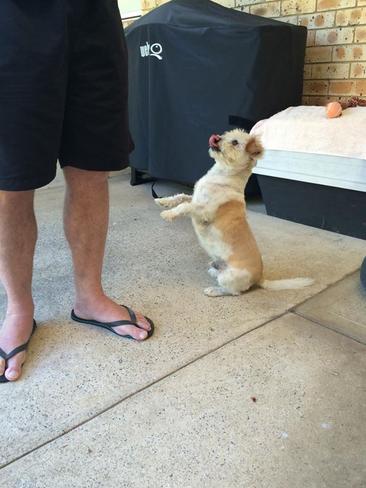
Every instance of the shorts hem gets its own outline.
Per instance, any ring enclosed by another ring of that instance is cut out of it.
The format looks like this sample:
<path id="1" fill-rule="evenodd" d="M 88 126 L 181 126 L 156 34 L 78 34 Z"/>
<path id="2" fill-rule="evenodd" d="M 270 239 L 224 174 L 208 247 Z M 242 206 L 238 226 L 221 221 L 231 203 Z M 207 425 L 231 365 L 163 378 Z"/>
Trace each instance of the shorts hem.
<path id="1" fill-rule="evenodd" d="M 45 186 L 52 182 L 56 176 L 56 172 L 51 175 L 44 178 L 29 178 L 31 179 L 14 178 L 0 179 L 0 191 L 27 191 L 36 190 Z"/>
<path id="2" fill-rule="evenodd" d="M 118 162 L 112 161 L 104 162 L 102 165 L 99 159 L 98 163 L 94 163 L 89 159 L 84 161 L 78 158 L 63 158 L 59 162 L 62 169 L 68 166 L 83 170 L 90 171 L 110 172 L 123 170 L 129 166 L 129 161 L 125 161 L 123 164 L 120 159 Z"/>

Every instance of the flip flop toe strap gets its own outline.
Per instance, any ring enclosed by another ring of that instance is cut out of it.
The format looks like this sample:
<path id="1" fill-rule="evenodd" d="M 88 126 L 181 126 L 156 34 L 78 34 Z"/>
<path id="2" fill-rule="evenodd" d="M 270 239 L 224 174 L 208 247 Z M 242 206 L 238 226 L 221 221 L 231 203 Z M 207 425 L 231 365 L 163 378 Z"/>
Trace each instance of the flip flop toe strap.
<path id="1" fill-rule="evenodd" d="M 27 348 L 29 344 L 31 338 L 36 328 L 36 325 L 34 320 L 33 327 L 30 337 L 27 342 L 15 348 L 7 354 L 1 347 L 0 350 L 0 357 L 1 357 L 6 361 L 7 361 L 16 355 L 21 352 L 26 351 Z"/>
<path id="2" fill-rule="evenodd" d="M 137 318 L 135 313 L 132 309 L 127 306 L 123 305 L 120 305 L 127 310 L 130 316 L 130 318 L 133 323 L 137 323 Z"/>
<path id="3" fill-rule="evenodd" d="M 8 359 L 8 355 L 1 347 L 0 349 L 0 357 L 6 361 Z"/>
<path id="4" fill-rule="evenodd" d="M 134 326 L 142 330 L 144 330 L 137 322 L 132 320 L 132 317 L 131 320 L 123 320 L 107 323 L 109 324 L 105 324 L 111 329 L 114 329 L 115 327 L 122 326 L 128 326 L 126 325 Z"/>
<path id="5" fill-rule="evenodd" d="M 74 310 L 71 311 L 71 318 L 76 321 L 82 323 L 96 326 L 105 328 L 119 336 L 136 340 L 135 338 L 128 334 L 122 334 L 113 329 L 117 327 L 122 326 L 132 326 L 144 331 L 147 332 L 149 338 L 153 334 L 154 330 L 154 325 L 152 321 L 147 317 L 143 317 L 150 323 L 151 329 L 146 331 L 142 326 L 138 324 L 136 315 L 134 311 L 125 305 L 121 305 L 128 313 L 131 319 L 127 320 L 122 320 L 111 322 L 100 322 L 95 320 L 83 319 L 79 317 L 75 314 Z"/>
<path id="6" fill-rule="evenodd" d="M 26 350 L 28 345 L 29 340 L 26 344 L 23 344 L 17 347 L 8 353 L 7 353 L 2 349 L 0 347 L 0 356 L 6 361 L 7 361 L 19 353 Z"/>

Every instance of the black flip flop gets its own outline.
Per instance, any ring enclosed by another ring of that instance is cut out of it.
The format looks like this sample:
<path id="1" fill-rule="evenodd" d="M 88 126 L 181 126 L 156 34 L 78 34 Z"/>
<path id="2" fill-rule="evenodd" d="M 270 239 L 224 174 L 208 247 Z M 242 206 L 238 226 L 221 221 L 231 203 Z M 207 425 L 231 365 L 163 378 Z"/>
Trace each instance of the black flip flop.
<path id="1" fill-rule="evenodd" d="M 71 311 L 71 319 L 77 322 L 85 324 L 92 325 L 99 327 L 104 328 L 112 332 L 120 337 L 136 341 L 131 335 L 122 335 L 113 329 L 118 326 L 128 325 L 132 325 L 142 330 L 145 330 L 137 323 L 137 319 L 136 315 L 133 310 L 128 307 L 122 304 L 121 307 L 125 308 L 128 312 L 130 316 L 130 320 L 123 320 L 112 322 L 108 322 L 104 323 L 95 320 L 83 319 L 79 317 L 75 314 L 74 310 Z M 150 318 L 143 316 L 149 323 L 151 327 L 151 331 L 145 331 L 149 333 L 148 334 L 145 340 L 149 338 L 153 335 L 154 331 L 154 324 Z M 137 341 L 138 342 L 144 342 L 142 341 Z"/>
<path id="2" fill-rule="evenodd" d="M 10 359 L 19 353 L 23 351 L 26 351 L 32 336 L 34 333 L 37 327 L 35 320 L 33 320 L 33 326 L 31 334 L 27 342 L 17 347 L 8 353 L 7 353 L 2 349 L 0 347 L 0 357 L 4 359 L 5 361 L 5 367 L 4 374 L 0 376 L 0 383 L 5 383 L 10 381 L 5 377 L 5 372 L 8 366 L 8 360 Z"/>

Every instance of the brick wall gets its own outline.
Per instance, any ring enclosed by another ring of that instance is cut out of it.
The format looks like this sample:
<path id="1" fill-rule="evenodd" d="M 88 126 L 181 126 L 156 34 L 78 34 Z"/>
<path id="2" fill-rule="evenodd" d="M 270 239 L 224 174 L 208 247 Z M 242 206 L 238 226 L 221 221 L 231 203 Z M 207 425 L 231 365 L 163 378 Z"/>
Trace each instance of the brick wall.
<path id="1" fill-rule="evenodd" d="M 366 97 L 366 0 L 279 0 L 262 2 L 264 0 L 215 0 L 220 4 L 246 12 L 308 27 L 308 34 L 304 76 L 304 89 L 303 104 L 324 105 L 329 100 L 335 100 L 356 96 Z M 141 0 L 144 13 L 170 0 Z"/>

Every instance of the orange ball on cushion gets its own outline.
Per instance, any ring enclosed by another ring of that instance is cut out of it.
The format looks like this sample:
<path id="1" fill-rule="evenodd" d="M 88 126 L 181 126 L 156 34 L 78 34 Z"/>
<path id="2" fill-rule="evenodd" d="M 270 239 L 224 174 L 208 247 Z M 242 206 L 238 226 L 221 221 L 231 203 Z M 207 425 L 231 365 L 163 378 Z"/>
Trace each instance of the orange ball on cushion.
<path id="1" fill-rule="evenodd" d="M 334 118 L 338 117 L 342 115 L 342 107 L 340 103 L 338 102 L 331 102 L 327 104 L 326 109 L 326 114 L 328 118 Z"/>

